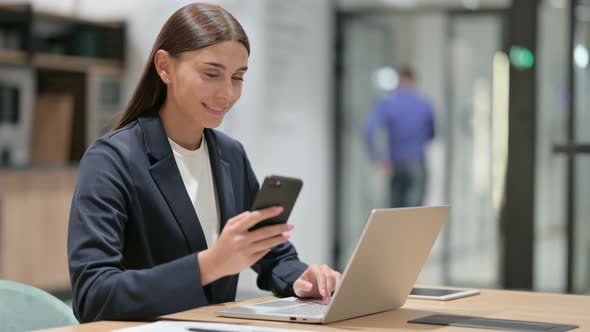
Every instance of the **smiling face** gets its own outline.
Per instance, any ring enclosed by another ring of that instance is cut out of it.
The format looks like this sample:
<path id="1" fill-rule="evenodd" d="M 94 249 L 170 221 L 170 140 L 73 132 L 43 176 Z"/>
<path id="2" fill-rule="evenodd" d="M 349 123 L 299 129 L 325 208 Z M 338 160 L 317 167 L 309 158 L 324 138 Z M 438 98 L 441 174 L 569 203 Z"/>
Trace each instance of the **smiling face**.
<path id="1" fill-rule="evenodd" d="M 190 125 L 193 129 L 216 128 L 221 124 L 224 116 L 241 96 L 244 75 L 247 69 L 248 61 L 248 53 L 246 48 L 240 43 L 236 41 L 225 41 L 197 50 L 182 53 L 175 57 L 166 56 L 162 61 L 160 75 L 163 80 L 167 85 L 167 98 L 166 103 L 175 112 L 174 117 L 185 125 Z"/>

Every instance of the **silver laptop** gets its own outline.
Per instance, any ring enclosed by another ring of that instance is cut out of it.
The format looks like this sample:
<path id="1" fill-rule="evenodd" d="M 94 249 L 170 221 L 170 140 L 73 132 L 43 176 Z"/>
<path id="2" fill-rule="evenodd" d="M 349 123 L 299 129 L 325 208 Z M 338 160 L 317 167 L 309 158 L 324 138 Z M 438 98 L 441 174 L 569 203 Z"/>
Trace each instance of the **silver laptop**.
<path id="1" fill-rule="evenodd" d="M 381 209 L 373 210 L 329 304 L 325 305 L 319 300 L 304 300 L 293 297 L 269 301 L 255 304 L 230 307 L 216 311 L 217 315 L 229 317 L 324 324 L 399 308 L 404 304 L 448 215 L 449 206 L 391 209 Z"/>

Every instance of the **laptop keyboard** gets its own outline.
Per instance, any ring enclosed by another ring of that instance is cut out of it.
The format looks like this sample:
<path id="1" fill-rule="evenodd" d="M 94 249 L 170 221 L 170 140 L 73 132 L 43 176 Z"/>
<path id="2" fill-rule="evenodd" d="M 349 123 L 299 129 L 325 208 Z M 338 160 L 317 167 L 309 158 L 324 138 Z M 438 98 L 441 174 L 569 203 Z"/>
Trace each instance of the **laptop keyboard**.
<path id="1" fill-rule="evenodd" d="M 272 313 L 281 314 L 285 314 L 297 316 L 322 316 L 325 312 L 328 307 L 327 305 L 320 304 L 312 302 L 307 303 L 293 306 L 277 310 L 273 310 Z"/>

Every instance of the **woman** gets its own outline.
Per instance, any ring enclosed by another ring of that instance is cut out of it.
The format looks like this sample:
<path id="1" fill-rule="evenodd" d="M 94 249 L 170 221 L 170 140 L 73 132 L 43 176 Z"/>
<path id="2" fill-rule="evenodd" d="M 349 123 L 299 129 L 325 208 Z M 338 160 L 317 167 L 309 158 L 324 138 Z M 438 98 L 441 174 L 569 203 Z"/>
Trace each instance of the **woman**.
<path id="1" fill-rule="evenodd" d="M 327 302 L 341 274 L 325 266 L 307 266 L 298 259 L 295 249 L 288 241 L 292 225 L 275 225 L 248 232 L 250 226 L 281 213 L 281 207 L 248 212 L 259 187 L 241 143 L 213 129 L 220 125 L 225 114 L 240 97 L 250 51 L 248 39 L 240 24 L 224 9 L 214 5 L 191 4 L 175 12 L 165 24 L 156 41 L 142 77 L 126 110 L 112 132 L 96 141 L 85 153 L 72 203 L 68 239 L 68 254 L 76 317 L 83 322 L 99 320 L 140 320 L 211 304 L 235 300 L 239 272 L 251 266 L 258 274 L 257 285 L 279 296 L 317 297 Z"/>

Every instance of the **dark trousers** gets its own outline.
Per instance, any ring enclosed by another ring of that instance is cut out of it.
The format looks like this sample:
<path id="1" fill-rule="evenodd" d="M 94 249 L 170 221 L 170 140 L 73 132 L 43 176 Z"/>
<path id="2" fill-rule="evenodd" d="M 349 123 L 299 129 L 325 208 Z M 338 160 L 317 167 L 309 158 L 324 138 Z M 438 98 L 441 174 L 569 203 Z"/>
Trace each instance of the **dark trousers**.
<path id="1" fill-rule="evenodd" d="M 392 207 L 404 207 L 421 206 L 424 200 L 427 176 L 426 168 L 424 162 L 396 162 L 394 165 L 394 173 L 390 181 L 391 199 Z"/>

